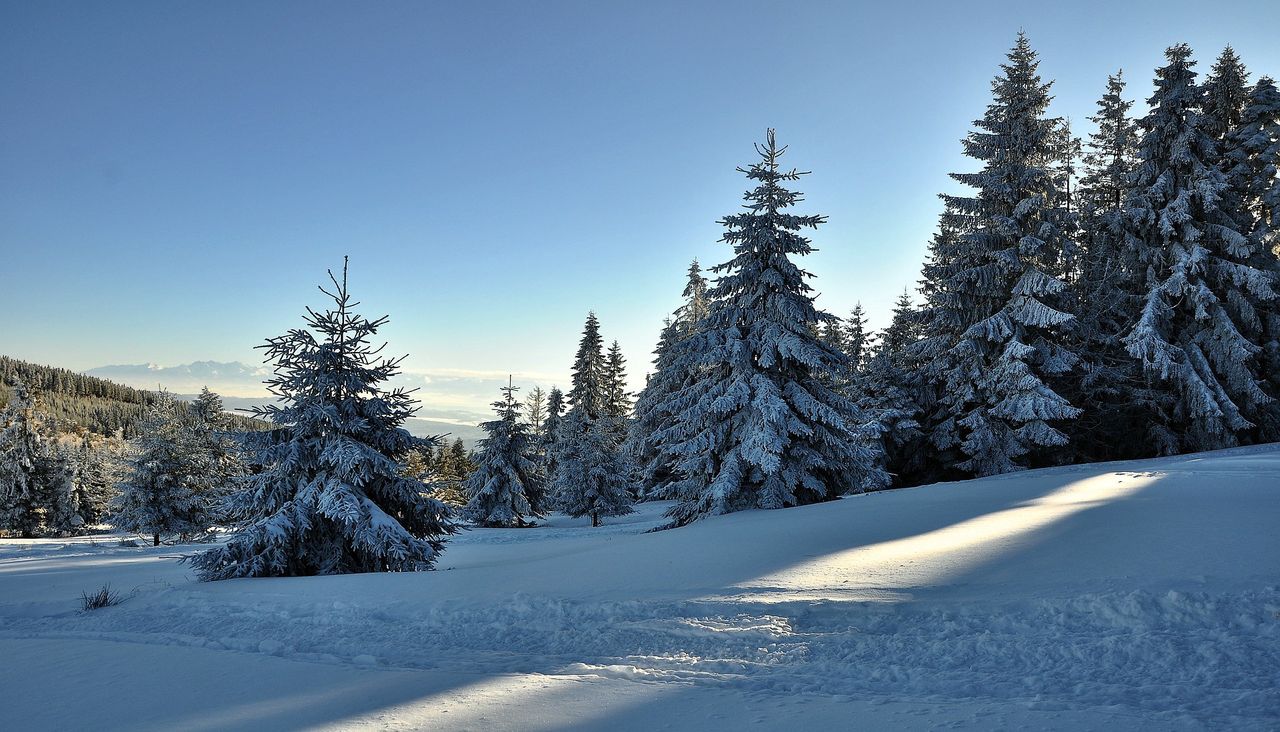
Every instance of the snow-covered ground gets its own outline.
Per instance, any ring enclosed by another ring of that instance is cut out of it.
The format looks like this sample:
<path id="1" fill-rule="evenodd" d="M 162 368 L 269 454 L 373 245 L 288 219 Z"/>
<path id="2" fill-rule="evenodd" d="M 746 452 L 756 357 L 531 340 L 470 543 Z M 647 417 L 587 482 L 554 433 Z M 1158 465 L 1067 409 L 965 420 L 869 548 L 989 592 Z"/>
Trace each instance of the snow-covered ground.
<path id="1" fill-rule="evenodd" d="M 1137 462 L 1061 468 L 861 496 L 804 508 L 735 514 L 653 534 L 665 504 L 651 504 L 598 530 L 560 516 L 537 530 L 470 530 L 452 541 L 436 573 L 196 582 L 177 558 L 194 547 L 124 548 L 112 540 L 0 541 L 0 729 L 633 729 L 884 729 L 888 728 L 1277 729 L 1280 725 L 1280 447 L 1269 446 Z M 80 594 L 108 583 L 127 597 L 119 606 L 81 613 Z"/>

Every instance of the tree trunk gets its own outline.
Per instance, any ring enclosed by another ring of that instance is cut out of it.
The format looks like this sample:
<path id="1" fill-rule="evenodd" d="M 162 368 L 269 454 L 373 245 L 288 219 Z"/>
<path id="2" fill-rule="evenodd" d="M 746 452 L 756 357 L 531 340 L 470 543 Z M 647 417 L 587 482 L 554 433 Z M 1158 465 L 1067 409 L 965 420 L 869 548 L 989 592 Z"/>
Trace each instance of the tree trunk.
<path id="1" fill-rule="evenodd" d="M 592 527 L 599 527 L 599 517 L 598 512 L 592 512 Z"/>
<path id="2" fill-rule="evenodd" d="M 160 546 L 160 534 L 156 532 L 153 536 L 154 542 L 154 546 L 156 547 Z"/>

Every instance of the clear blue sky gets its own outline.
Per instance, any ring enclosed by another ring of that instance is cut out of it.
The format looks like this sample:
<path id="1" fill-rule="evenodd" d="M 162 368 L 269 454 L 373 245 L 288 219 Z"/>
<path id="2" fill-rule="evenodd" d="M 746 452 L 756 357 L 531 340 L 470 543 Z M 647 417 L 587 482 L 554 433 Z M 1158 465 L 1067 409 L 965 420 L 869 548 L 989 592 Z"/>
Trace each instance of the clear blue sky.
<path id="1" fill-rule="evenodd" d="M 790 162 L 815 173 L 804 181 L 805 210 L 830 216 L 808 261 L 823 307 L 841 314 L 861 299 L 879 327 L 894 298 L 915 279 L 950 171 L 971 169 L 958 144 L 989 100 L 989 82 L 1020 27 L 1028 33 L 1057 96 L 1053 112 L 1073 117 L 1081 133 L 1110 72 L 1125 68 L 1132 97 L 1145 99 L 1166 45 L 1188 41 L 1205 71 L 1224 44 L 1233 43 L 1252 72 L 1280 75 L 1280 3 L 1012 3 L 476 2 L 5 2 L 0 5 L 0 353 L 80 369 L 108 363 L 260 359 L 252 346 L 299 323 L 304 304 L 322 304 L 314 288 L 345 253 L 352 255 L 352 285 L 370 314 L 391 314 L 386 336 L 411 369 L 531 373 L 563 382 L 586 311 L 597 310 L 607 339 L 620 339 L 639 382 L 663 316 L 676 305 L 689 259 L 715 264 L 728 256 L 715 220 L 737 208 L 746 181 L 733 169 L 752 160 L 752 146 L 771 125 L 791 148 Z"/>

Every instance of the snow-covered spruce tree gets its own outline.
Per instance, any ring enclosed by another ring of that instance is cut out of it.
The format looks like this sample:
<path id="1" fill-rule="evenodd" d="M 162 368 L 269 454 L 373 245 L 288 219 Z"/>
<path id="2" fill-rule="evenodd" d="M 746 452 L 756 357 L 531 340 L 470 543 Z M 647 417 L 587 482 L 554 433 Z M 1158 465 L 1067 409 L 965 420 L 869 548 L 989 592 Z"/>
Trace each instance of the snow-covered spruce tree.
<path id="1" fill-rule="evenodd" d="M 67 455 L 58 443 L 56 431 L 48 417 L 38 409 L 37 399 L 32 396 L 23 382 L 13 384 L 9 402 L 0 414 L 0 531 L 16 532 L 22 539 L 67 533 L 84 525 L 77 513 L 73 498 L 73 470 Z"/>
<path id="2" fill-rule="evenodd" d="M 645 388 L 638 394 L 634 407 L 634 416 L 627 438 L 622 447 L 637 468 L 637 493 L 640 500 L 656 498 L 673 473 L 671 462 L 657 448 L 655 437 L 670 421 L 671 415 L 662 408 L 663 403 L 684 380 L 672 366 L 672 345 L 684 335 L 680 322 L 667 318 L 654 353 L 654 371 L 648 376 Z"/>
<path id="3" fill-rule="evenodd" d="M 618 447 L 613 419 L 609 417 L 591 419 L 584 408 L 575 406 L 564 417 L 561 427 L 561 438 L 556 447 L 556 476 L 553 490 L 558 509 L 573 517 L 591 516 L 593 528 L 599 526 L 601 518 L 632 513 L 632 466 Z"/>
<path id="4" fill-rule="evenodd" d="M 263 467 L 233 499 L 237 514 L 247 517 L 226 545 L 200 554 L 191 561 L 204 581 L 238 577 L 313 575 L 381 571 L 417 571 L 431 568 L 443 548 L 444 538 L 456 530 L 443 503 L 423 496 L 424 484 L 400 474 L 397 457 L 424 443 L 401 426 L 416 410 L 409 394 L 402 389 L 388 391 L 382 386 L 398 372 L 400 359 L 381 358 L 369 342 L 388 318 L 369 320 L 352 311 L 345 259 L 341 282 L 330 272 L 334 290 L 321 289 L 335 304 L 321 313 L 308 309 L 307 328 L 295 328 L 261 346 L 275 365 L 275 374 L 266 384 L 279 401 L 257 411 L 278 427 L 263 435 L 256 462 Z"/>
<path id="5" fill-rule="evenodd" d="M 1138 295 L 1121 257 L 1124 239 L 1124 201 L 1135 165 L 1139 128 L 1129 114 L 1133 103 L 1124 97 L 1125 83 L 1120 72 L 1108 77 L 1106 90 L 1097 104 L 1097 113 L 1089 118 L 1097 127 L 1087 140 L 1084 153 L 1084 173 L 1080 187 L 1080 219 L 1079 250 L 1071 289 L 1079 311 L 1077 326 L 1071 334 L 1082 363 L 1066 395 L 1072 402 L 1089 408 L 1066 428 L 1071 439 L 1071 454 L 1074 461 L 1121 459 L 1168 452 L 1177 446 L 1164 418 L 1167 400 L 1145 388 L 1139 367 L 1119 339 L 1137 311 Z"/>
<path id="6" fill-rule="evenodd" d="M 1052 450 L 1067 445 L 1068 437 L 1055 426 L 1080 414 L 1052 386 L 1077 363 L 1077 357 L 1067 349 L 1063 330 L 1073 323 L 1063 280 L 1065 252 L 1072 246 L 1065 233 L 1071 222 L 1061 200 L 1063 185 L 1051 168 L 1058 156 L 1060 121 L 1045 117 L 1051 83 L 1042 83 L 1037 72 L 1038 61 L 1025 36 L 1021 33 L 993 85 L 994 100 L 964 142 L 966 155 L 983 163 L 981 172 L 952 174 L 952 178 L 976 191 L 973 196 L 947 196 L 962 262 L 944 288 L 948 294 L 950 358 L 941 377 L 946 419 L 934 428 L 940 449 L 958 444 L 965 457 L 955 467 L 977 477 L 1027 468 L 1027 456 L 1039 463 L 1052 461 Z"/>
<path id="7" fill-rule="evenodd" d="M 195 421 L 171 393 L 161 392 L 140 423 L 136 454 L 130 462 L 130 468 L 118 487 L 119 493 L 110 504 L 109 521 L 115 528 L 151 538 L 156 547 L 167 537 L 194 537 L 206 533 L 216 521 L 212 477 L 219 469 L 197 432 Z"/>
<path id="8" fill-rule="evenodd" d="M 1227 179 L 1237 203 L 1242 231 L 1259 242 L 1274 255 L 1280 256 L 1280 93 L 1271 77 L 1261 77 L 1252 89 L 1240 125 L 1230 134 L 1225 144 Z"/>
<path id="9" fill-rule="evenodd" d="M 1248 98 L 1248 74 L 1246 68 L 1229 44 L 1220 54 L 1201 88 L 1202 97 L 1201 106 L 1202 120 L 1201 131 L 1219 144 L 1240 125 Z"/>
<path id="10" fill-rule="evenodd" d="M 531 390 L 525 401 L 525 405 L 528 409 L 527 418 L 532 438 L 541 444 L 544 433 L 544 425 L 546 418 L 546 404 L 547 394 L 540 386 L 535 385 Z"/>
<path id="11" fill-rule="evenodd" d="M 975 305 L 975 298 L 957 274 L 979 264 L 972 242 L 961 237 L 959 227 L 962 222 L 943 196 L 944 206 L 938 226 L 928 245 L 928 254 L 922 267 L 919 290 L 925 299 L 918 314 L 919 339 L 907 348 L 906 353 L 913 379 L 913 399 L 921 409 L 920 424 L 928 438 L 918 445 L 922 461 L 932 469 L 920 478 L 922 483 L 960 475 L 953 467 L 964 459 L 959 450 L 958 429 L 946 398 L 945 376 L 955 360 L 952 350 L 961 332 L 966 328 L 967 315 Z"/>
<path id="12" fill-rule="evenodd" d="M 923 471 L 918 459 L 924 455 L 918 448 L 923 438 L 917 418 L 921 410 L 913 396 L 912 374 L 908 369 L 908 350 L 916 341 L 916 313 L 909 295 L 904 293 L 896 303 L 891 323 L 882 334 L 874 351 L 866 358 L 857 378 L 857 404 L 871 418 L 883 447 L 880 451 L 881 467 L 900 484 L 913 480 Z"/>
<path id="13" fill-rule="evenodd" d="M 606 365 L 602 340 L 599 330 L 599 322 L 594 312 L 590 312 L 586 320 L 573 367 L 571 388 L 567 396 L 567 401 L 570 408 L 582 408 L 589 419 L 596 419 L 605 413 L 606 384 Z"/>
<path id="14" fill-rule="evenodd" d="M 686 284 L 682 294 L 685 299 L 684 303 L 677 311 L 676 320 L 686 335 L 692 333 L 709 311 L 710 302 L 708 292 L 708 282 L 702 274 L 699 262 L 695 257 L 688 268 Z"/>
<path id="15" fill-rule="evenodd" d="M 631 394 L 627 390 L 625 365 L 626 361 L 616 340 L 611 345 L 606 355 L 604 381 L 603 414 L 616 419 L 625 419 L 631 412 L 633 407 Z"/>
<path id="16" fill-rule="evenodd" d="M 492 404 L 498 418 L 481 424 L 488 436 L 481 441 L 476 470 L 463 483 L 469 499 L 463 511 L 463 518 L 485 527 L 512 527 L 527 526 L 526 517 L 541 515 L 544 498 L 543 476 L 537 461 L 535 438 L 521 419 L 522 406 L 513 393 L 519 389 L 510 384 L 502 389 L 504 397 Z"/>
<path id="17" fill-rule="evenodd" d="M 546 415 L 543 428 L 542 447 L 544 475 L 550 476 L 554 474 L 553 461 L 554 445 L 558 440 L 561 428 L 561 423 L 565 410 L 563 393 L 554 385 L 547 395 Z"/>
<path id="18" fill-rule="evenodd" d="M 554 467 L 551 483 L 551 493 L 558 508 L 573 516 L 592 515 L 592 526 L 598 526 L 601 517 L 630 512 L 633 467 L 621 449 L 621 443 L 625 436 L 624 418 L 612 415 L 609 402 L 610 370 L 603 352 L 598 322 L 593 313 L 588 317 L 572 371 L 573 387 L 569 395 L 572 406 L 560 421 L 557 438 L 551 454 Z"/>
<path id="19" fill-rule="evenodd" d="M 73 501 L 86 526 L 94 526 L 106 520 L 111 500 L 117 495 L 123 459 L 119 447 L 110 439 L 92 439 L 87 436 L 82 439 L 81 444 L 74 457 L 74 486 Z"/>
<path id="20" fill-rule="evenodd" d="M 1280 118 L 1280 94 L 1271 78 L 1261 77 L 1252 89 L 1240 125 L 1227 137 L 1225 154 L 1230 203 L 1240 229 L 1251 241 L 1251 264 L 1258 269 L 1275 271 L 1280 253 Z M 1258 316 L 1263 325 L 1261 373 L 1269 379 L 1268 393 L 1280 397 L 1280 297 L 1260 306 Z M 1276 401 L 1260 416 L 1259 437 L 1263 442 L 1280 441 L 1280 401 Z"/>
<path id="21" fill-rule="evenodd" d="M 1156 91 L 1149 101 L 1151 109 L 1140 124 L 1144 133 L 1137 152 L 1140 162 L 1126 201 L 1125 253 L 1127 269 L 1139 279 L 1134 286 L 1142 293 L 1136 321 L 1123 340 L 1130 354 L 1141 363 L 1154 388 L 1164 388 L 1173 400 L 1170 430 L 1181 438 L 1181 449 L 1200 450 L 1237 444 L 1252 429 L 1273 398 L 1265 392 L 1258 357 L 1264 328 L 1258 314 L 1276 299 L 1276 273 L 1256 267 L 1258 244 L 1238 230 L 1233 214 L 1219 205 L 1229 188 L 1224 174 L 1213 164 L 1218 155 L 1216 143 L 1204 130 L 1190 47 L 1180 43 L 1166 50 L 1167 65 L 1157 70 Z"/>
<path id="22" fill-rule="evenodd" d="M 844 331 L 842 344 L 849 361 L 850 376 L 860 370 L 871 350 L 864 308 L 860 302 L 855 304 L 848 317 L 844 322 Z"/>
<path id="23" fill-rule="evenodd" d="M 828 318 L 815 309 L 807 274 L 789 258 L 812 252 L 810 241 L 799 232 L 822 224 L 824 217 L 787 212 L 802 198 L 784 185 L 799 179 L 801 172 L 781 169 L 774 131 L 769 129 L 766 144 L 756 146 L 762 160 L 741 171 L 757 186 L 745 194 L 745 211 L 723 218 L 723 241 L 733 247 L 734 257 L 712 270 L 722 274 L 710 292 L 711 308 L 698 332 L 675 345 L 676 358 L 687 358 L 695 365 L 692 383 L 670 396 L 661 407 L 676 417 L 656 438 L 660 451 L 670 456 L 679 474 L 669 493 L 680 501 L 668 514 L 677 526 L 704 516 L 754 508 L 779 508 L 827 499 L 879 484 L 883 476 L 865 443 L 867 419 L 853 402 L 822 383 L 846 367 L 847 357 L 822 343 L 814 334 L 815 326 Z"/>
<path id="24" fill-rule="evenodd" d="M 221 504 L 234 490 L 237 483 L 246 472 L 238 442 L 231 436 L 231 423 L 224 409 L 221 397 L 204 386 L 199 396 L 192 402 L 190 413 L 196 449 L 205 452 L 210 468 L 205 481 L 208 490 L 206 500 L 213 504 Z"/>

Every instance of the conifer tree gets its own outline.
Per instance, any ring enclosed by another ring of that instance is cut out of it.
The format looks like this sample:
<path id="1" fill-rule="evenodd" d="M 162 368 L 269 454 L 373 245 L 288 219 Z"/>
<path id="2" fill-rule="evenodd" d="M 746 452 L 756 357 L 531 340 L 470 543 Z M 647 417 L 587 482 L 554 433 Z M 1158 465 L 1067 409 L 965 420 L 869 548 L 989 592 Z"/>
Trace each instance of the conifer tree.
<path id="1" fill-rule="evenodd" d="M 514 392 L 519 390 L 510 384 L 502 389 L 504 397 L 492 404 L 498 418 L 481 425 L 488 435 L 481 442 L 476 469 L 467 479 L 464 485 L 469 499 L 463 513 L 463 518 L 485 527 L 509 527 L 526 525 L 525 517 L 541 515 L 544 501 L 543 477 L 537 461 L 535 439 L 521 418 L 522 405 L 515 399 Z"/>
<path id="2" fill-rule="evenodd" d="M 72 466 L 57 441 L 56 430 L 47 416 L 38 408 L 37 399 L 31 395 L 24 383 L 19 380 L 13 386 L 9 401 L 0 415 L 0 530 L 16 531 L 23 539 L 69 532 L 84 524 L 77 514 L 73 499 Z"/>
<path id="3" fill-rule="evenodd" d="M 870 351 L 868 338 L 867 323 L 863 307 L 859 301 L 851 311 L 849 318 L 844 321 L 844 332 L 842 341 L 843 351 L 848 357 L 851 374 L 859 370 L 868 356 Z"/>
<path id="4" fill-rule="evenodd" d="M 1255 268 L 1276 273 L 1280 268 L 1277 261 L 1280 256 L 1280 112 L 1280 94 L 1270 77 L 1262 77 L 1252 89 L 1240 125 L 1227 137 L 1225 156 L 1229 194 L 1226 198 L 1235 213 L 1238 227 L 1250 240 L 1250 262 Z M 1280 396 L 1280 297 L 1259 305 L 1258 318 L 1262 324 L 1260 373 L 1268 379 L 1267 392 L 1273 396 Z M 1280 441 L 1280 402 L 1273 402 L 1260 416 L 1259 439 L 1263 441 Z"/>
<path id="5" fill-rule="evenodd" d="M 162 392 L 141 423 L 136 456 L 131 460 L 129 472 L 119 486 L 119 493 L 110 504 L 110 522 L 115 528 L 151 538 L 154 546 L 159 546 L 163 538 L 176 536 L 187 540 L 204 534 L 216 523 L 215 504 L 211 501 L 212 485 L 211 476 L 218 470 L 212 455 L 202 443 L 193 420 L 171 394 Z"/>
<path id="6" fill-rule="evenodd" d="M 553 447 L 558 438 L 561 427 L 561 422 L 564 412 L 564 397 L 558 387 L 553 386 L 549 392 L 547 398 L 546 415 L 544 425 L 544 449 L 549 456 Z M 553 472 L 548 469 L 546 474 Z"/>
<path id="7" fill-rule="evenodd" d="M 625 366 L 626 361 L 621 352 L 618 342 L 614 340 L 611 345 L 606 356 L 603 389 L 604 387 L 603 415 L 617 419 L 625 419 L 632 410 L 632 396 L 627 390 Z"/>
<path id="8" fill-rule="evenodd" d="M 1071 224 L 1059 199 L 1064 184 L 1053 174 L 1059 120 L 1045 117 L 1051 83 L 1042 83 L 1037 71 L 1038 61 L 1025 35 L 1021 34 L 992 86 L 994 100 L 964 143 L 966 155 L 983 163 L 982 171 L 951 176 L 976 191 L 973 196 L 945 196 L 957 235 L 948 259 L 955 267 L 945 287 L 945 320 L 938 322 L 950 347 L 940 387 L 946 418 L 934 428 L 939 448 L 958 445 L 965 457 L 955 467 L 969 474 L 981 476 L 1023 469 L 1028 454 L 1066 445 L 1068 438 L 1055 426 L 1081 413 L 1052 387 L 1078 360 L 1065 346 L 1064 330 L 1073 323 L 1062 277 L 1065 271 L 1064 253 L 1072 246 L 1065 233 Z"/>
<path id="9" fill-rule="evenodd" d="M 614 414 L 620 409 L 629 409 L 629 397 L 625 396 L 625 377 L 621 352 L 616 347 L 611 350 L 613 358 L 606 360 L 596 318 L 593 312 L 588 318 L 572 370 L 573 388 L 568 396 L 571 407 L 560 423 L 556 440 L 551 456 L 553 467 L 551 492 L 557 505 L 573 516 L 591 515 L 596 527 L 600 516 L 616 515 L 615 511 L 629 512 L 632 466 L 620 449 L 626 434 L 625 418 Z M 619 490 L 626 494 L 624 511 L 615 494 Z"/>
<path id="10" fill-rule="evenodd" d="M 262 468 L 236 497 L 237 513 L 248 518 L 226 545 L 198 555 L 192 562 L 203 580 L 237 577 L 288 576 L 430 569 L 442 550 L 445 537 L 456 530 L 443 503 L 423 496 L 424 484 L 401 474 L 397 458 L 425 443 L 407 432 L 402 425 L 416 410 L 409 394 L 402 389 L 387 391 L 382 385 L 398 373 L 399 359 L 382 358 L 369 342 L 388 318 L 369 320 L 353 312 L 345 261 L 341 281 L 330 272 L 333 292 L 320 288 L 334 303 L 322 313 L 308 309 L 305 328 L 295 328 L 261 346 L 275 365 L 275 375 L 266 383 L 279 402 L 257 410 L 278 427 L 267 434 L 256 459 Z"/>
<path id="11" fill-rule="evenodd" d="M 634 418 L 626 441 L 622 447 L 637 467 L 637 495 L 642 499 L 660 497 L 663 487 L 673 475 L 673 467 L 669 458 L 658 449 L 657 436 L 670 422 L 671 414 L 663 409 L 663 404 L 684 382 L 683 373 L 673 366 L 673 345 L 687 333 L 680 322 L 667 318 L 654 351 L 654 370 L 649 376 L 645 387 L 638 396 L 634 408 Z"/>
<path id="12" fill-rule="evenodd" d="M 1149 101 L 1151 110 L 1141 122 L 1140 164 L 1126 202 L 1125 257 L 1141 294 L 1136 321 L 1123 339 L 1130 354 L 1140 361 L 1148 378 L 1173 399 L 1170 430 L 1181 438 L 1183 449 L 1194 450 L 1234 445 L 1250 430 L 1273 399 L 1263 388 L 1258 357 L 1264 326 L 1258 315 L 1276 299 L 1275 273 L 1257 267 L 1258 245 L 1239 231 L 1231 213 L 1220 206 L 1229 184 L 1215 164 L 1217 144 L 1204 129 L 1190 48 L 1181 43 L 1166 50 L 1167 65 L 1157 70 L 1156 91 Z"/>
<path id="13" fill-rule="evenodd" d="M 701 274 L 701 266 L 695 257 L 688 270 L 686 285 L 682 294 L 685 299 L 684 303 L 678 311 L 676 320 L 680 323 L 685 335 L 691 334 L 709 311 L 708 283 L 705 277 Z"/>
<path id="14" fill-rule="evenodd" d="M 573 517 L 591 516 L 593 528 L 599 526 L 601 518 L 632 513 L 631 475 L 632 467 L 618 448 L 610 417 L 591 419 L 584 407 L 576 406 L 565 415 L 561 428 L 562 436 L 556 447 L 556 474 L 554 492 L 559 509 Z"/>
<path id="15" fill-rule="evenodd" d="M 111 439 L 100 438 L 95 440 L 86 435 L 75 455 L 74 468 L 74 489 L 73 502 L 85 526 L 93 526 L 105 521 L 109 511 L 110 502 L 118 493 L 117 486 L 121 479 L 120 470 L 122 457 Z"/>
<path id="16" fill-rule="evenodd" d="M 542 442 L 544 435 L 544 424 L 546 420 L 546 391 L 536 384 L 531 390 L 525 402 L 528 412 L 528 421 L 532 436 L 537 442 Z"/>
<path id="17" fill-rule="evenodd" d="M 846 367 L 846 357 L 822 343 L 812 332 L 826 318 L 815 308 L 806 274 L 789 257 L 811 253 L 810 241 L 799 232 L 822 224 L 824 217 L 787 212 L 801 197 L 784 185 L 799 179 L 801 172 L 781 169 L 774 131 L 769 129 L 765 145 L 756 147 L 762 160 L 742 170 L 756 187 L 745 194 L 745 211 L 722 219 L 723 241 L 733 247 L 734 257 L 712 270 L 723 274 L 710 292 L 711 307 L 698 332 L 678 343 L 677 358 L 689 358 L 695 366 L 693 382 L 667 399 L 661 407 L 676 417 L 658 436 L 659 450 L 670 456 L 680 475 L 669 491 L 681 502 L 668 513 L 677 526 L 707 515 L 753 508 L 777 508 L 822 500 L 867 487 L 880 475 L 864 442 L 866 419 L 854 403 L 821 382 Z"/>
<path id="18" fill-rule="evenodd" d="M 1072 290 L 1079 307 L 1078 325 L 1073 332 L 1074 348 L 1081 357 L 1079 376 L 1067 393 L 1073 403 L 1088 405 L 1088 409 L 1067 428 L 1072 441 L 1072 455 L 1075 460 L 1121 459 L 1172 451 L 1177 443 L 1166 423 L 1167 400 L 1144 387 L 1139 364 L 1130 356 L 1119 338 L 1137 313 L 1138 295 L 1121 257 L 1125 239 L 1124 200 L 1135 168 L 1139 129 L 1129 113 L 1133 103 L 1124 97 L 1125 84 L 1121 71 L 1108 77 L 1106 91 L 1097 103 L 1097 113 L 1089 119 L 1097 126 L 1085 146 L 1081 199 L 1080 255 Z"/>
<path id="19" fill-rule="evenodd" d="M 1280 257 L 1280 93 L 1271 77 L 1262 77 L 1252 89 L 1240 124 L 1229 136 L 1225 144 L 1227 180 L 1233 195 L 1232 203 L 1237 207 L 1241 231 L 1260 243 L 1263 250 Z"/>
<path id="20" fill-rule="evenodd" d="M 590 312 L 586 321 L 572 371 L 572 385 L 567 397 L 569 408 L 582 408 L 590 419 L 596 419 L 605 413 L 606 383 L 606 367 L 602 340 L 599 330 L 599 323 L 595 313 Z"/>
<path id="21" fill-rule="evenodd" d="M 923 472 L 922 458 L 924 454 L 919 448 L 923 438 L 918 420 L 921 409 L 915 400 L 911 372 L 908 368 L 908 351 L 916 341 L 916 313 L 909 295 L 904 293 L 896 303 L 891 322 L 882 334 L 873 353 L 869 355 L 858 375 L 857 404 L 871 418 L 879 443 L 875 452 L 886 475 L 885 488 L 889 474 L 897 476 L 899 484 L 913 480 Z"/>
<path id="22" fill-rule="evenodd" d="M 1201 132 L 1219 144 L 1240 125 L 1248 98 L 1248 76 L 1246 68 L 1232 47 L 1228 44 L 1219 55 L 1202 88 L 1202 117 Z"/>

